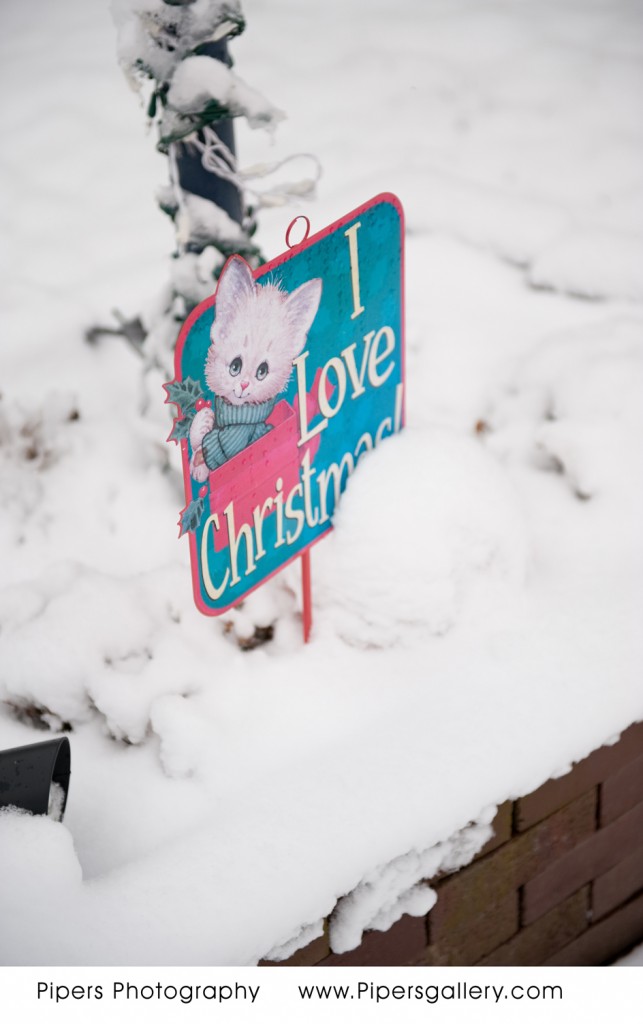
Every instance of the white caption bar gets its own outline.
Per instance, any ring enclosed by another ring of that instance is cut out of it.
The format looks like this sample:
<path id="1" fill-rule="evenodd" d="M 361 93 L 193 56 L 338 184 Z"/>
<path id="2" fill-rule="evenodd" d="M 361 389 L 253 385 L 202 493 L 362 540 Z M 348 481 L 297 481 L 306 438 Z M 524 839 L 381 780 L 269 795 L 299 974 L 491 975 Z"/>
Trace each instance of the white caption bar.
<path id="1" fill-rule="evenodd" d="M 364 1022 L 448 1021 L 495 1022 L 541 1021 L 570 1023 L 583 1015 L 592 1020 L 611 1018 L 622 1024 L 641 1020 L 641 969 L 543 968 L 178 968 L 46 968 L 0 968 L 0 1017 L 7 1021 L 74 1022 L 136 1024 L 214 1021 L 226 1024 L 280 1024 Z"/>

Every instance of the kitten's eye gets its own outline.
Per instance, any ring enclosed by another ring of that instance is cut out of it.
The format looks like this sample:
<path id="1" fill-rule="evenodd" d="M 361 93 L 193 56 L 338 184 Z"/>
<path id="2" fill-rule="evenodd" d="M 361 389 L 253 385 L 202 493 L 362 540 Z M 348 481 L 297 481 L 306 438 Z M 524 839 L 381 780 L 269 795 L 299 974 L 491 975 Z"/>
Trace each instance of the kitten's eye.
<path id="1" fill-rule="evenodd" d="M 268 373 L 268 362 L 264 361 L 258 365 L 256 373 L 256 379 L 260 381 L 266 377 Z"/>
<path id="2" fill-rule="evenodd" d="M 240 356 L 236 356 L 232 361 L 229 366 L 229 372 L 232 376 L 236 376 L 240 373 L 242 366 L 242 360 Z"/>

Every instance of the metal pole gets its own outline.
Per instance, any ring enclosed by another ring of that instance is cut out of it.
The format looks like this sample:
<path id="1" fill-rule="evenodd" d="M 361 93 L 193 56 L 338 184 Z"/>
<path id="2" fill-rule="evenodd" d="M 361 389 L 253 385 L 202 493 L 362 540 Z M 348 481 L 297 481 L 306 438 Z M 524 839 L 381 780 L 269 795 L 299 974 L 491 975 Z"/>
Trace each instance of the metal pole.
<path id="1" fill-rule="evenodd" d="M 225 180 L 206 170 L 203 166 L 200 152 L 183 142 L 176 142 L 175 149 L 179 183 L 182 190 L 210 200 L 225 211 L 232 219 L 241 225 L 243 218 L 243 205 L 240 191 L 232 182 Z M 218 60 L 230 68 L 233 63 L 228 51 L 226 38 L 216 42 L 205 44 L 199 48 L 199 54 Z M 224 119 L 217 122 L 214 127 L 218 136 L 232 154 L 236 156 L 233 119 Z M 202 132 L 197 135 L 203 140 Z"/>
<path id="2" fill-rule="evenodd" d="M 304 644 L 309 642 L 312 627 L 312 594 L 311 571 L 310 550 L 308 549 L 301 555 L 302 571 L 302 587 L 303 609 L 303 630 Z"/>

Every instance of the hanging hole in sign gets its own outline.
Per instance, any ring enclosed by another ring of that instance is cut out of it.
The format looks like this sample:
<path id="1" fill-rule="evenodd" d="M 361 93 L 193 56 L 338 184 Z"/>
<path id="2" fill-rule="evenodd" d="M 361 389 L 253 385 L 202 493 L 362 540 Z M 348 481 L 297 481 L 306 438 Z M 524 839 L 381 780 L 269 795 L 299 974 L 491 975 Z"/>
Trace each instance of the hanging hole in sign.
<path id="1" fill-rule="evenodd" d="M 304 215 L 299 215 L 293 219 L 286 232 L 285 238 L 286 246 L 290 249 L 302 244 L 306 241 L 310 233 L 310 220 Z M 294 227 L 298 221 L 304 221 L 304 233 L 302 238 L 297 242 L 291 242 L 291 234 Z"/>

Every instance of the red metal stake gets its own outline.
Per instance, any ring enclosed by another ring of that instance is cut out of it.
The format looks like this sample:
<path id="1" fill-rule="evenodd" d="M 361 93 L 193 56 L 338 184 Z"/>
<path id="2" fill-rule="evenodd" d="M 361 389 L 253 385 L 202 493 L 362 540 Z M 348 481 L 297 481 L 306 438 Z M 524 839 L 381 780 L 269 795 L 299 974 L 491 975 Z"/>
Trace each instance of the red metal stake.
<path id="1" fill-rule="evenodd" d="M 310 550 L 306 550 L 301 556 L 302 570 L 303 623 L 303 630 L 304 644 L 309 642 L 312 625 L 312 598 L 311 573 Z"/>

